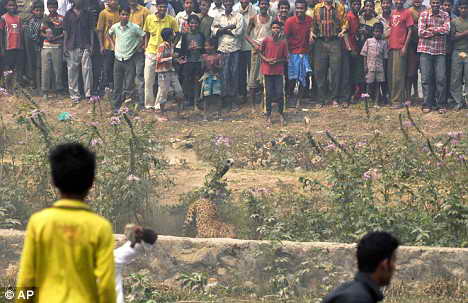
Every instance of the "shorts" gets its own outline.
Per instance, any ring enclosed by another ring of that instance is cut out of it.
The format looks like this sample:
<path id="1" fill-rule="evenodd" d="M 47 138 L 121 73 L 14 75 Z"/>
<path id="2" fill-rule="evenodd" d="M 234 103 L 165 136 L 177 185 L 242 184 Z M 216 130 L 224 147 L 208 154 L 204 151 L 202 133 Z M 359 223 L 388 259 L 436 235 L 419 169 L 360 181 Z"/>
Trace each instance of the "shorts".
<path id="1" fill-rule="evenodd" d="M 175 71 L 170 71 L 168 72 L 160 72 L 157 74 L 158 78 L 158 91 L 156 99 L 156 104 L 163 104 L 167 102 L 167 98 L 169 91 L 173 91 L 177 99 L 178 98 L 182 98 L 184 97 L 182 89 L 177 75 Z"/>
<path id="2" fill-rule="evenodd" d="M 380 82 L 385 82 L 385 74 L 383 70 L 379 70 L 381 71 L 368 71 L 366 75 L 366 83 L 371 84 L 371 83 Z"/>
<path id="3" fill-rule="evenodd" d="M 222 86 L 221 84 L 221 80 L 218 76 L 212 75 L 205 75 L 202 77 L 201 98 L 206 97 L 214 95 L 221 95 L 221 90 Z"/>
<path id="4" fill-rule="evenodd" d="M 265 94 L 266 100 L 271 101 L 269 102 L 281 100 L 279 101 L 283 103 L 284 93 L 284 79 L 283 75 L 264 75 Z"/>

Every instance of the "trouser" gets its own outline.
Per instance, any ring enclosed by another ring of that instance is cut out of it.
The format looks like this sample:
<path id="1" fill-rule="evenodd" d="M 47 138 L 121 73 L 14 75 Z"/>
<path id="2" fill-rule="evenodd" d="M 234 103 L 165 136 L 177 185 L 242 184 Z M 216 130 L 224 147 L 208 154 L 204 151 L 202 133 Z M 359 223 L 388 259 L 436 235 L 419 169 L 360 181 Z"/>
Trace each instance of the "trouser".
<path id="1" fill-rule="evenodd" d="M 351 52 L 345 49 L 343 49 L 342 62 L 341 67 L 340 80 L 339 99 L 340 101 L 349 102 L 352 93 L 351 83 L 354 76 L 351 76 Z"/>
<path id="2" fill-rule="evenodd" d="M 145 81 L 144 77 L 145 57 L 144 52 L 138 52 L 134 54 L 133 58 L 135 66 L 135 81 L 136 95 L 137 95 L 136 99 L 136 103 L 141 106 L 143 107 L 145 103 Z"/>
<path id="3" fill-rule="evenodd" d="M 134 86 L 135 72 L 135 65 L 134 58 L 132 57 L 129 59 L 124 61 L 120 61 L 116 59 L 113 65 L 113 77 L 114 81 L 113 98 L 113 109 L 118 110 L 122 104 L 126 97 L 130 97 Z"/>
<path id="4" fill-rule="evenodd" d="M 155 108 L 155 100 L 154 87 L 156 76 L 156 70 L 155 72 L 156 64 L 156 54 L 146 53 L 145 55 L 144 78 L 145 108 Z"/>
<path id="5" fill-rule="evenodd" d="M 330 69 L 330 98 L 335 101 L 339 99 L 342 61 L 342 41 L 339 39 L 324 40 L 326 39 L 318 39 L 315 45 L 314 64 L 315 76 L 317 83 L 320 102 L 325 102 L 327 92 L 328 72 Z"/>
<path id="6" fill-rule="evenodd" d="M 390 102 L 394 104 L 403 104 L 406 100 L 406 80 L 407 72 L 406 74 L 407 64 L 407 57 L 401 55 L 401 49 L 393 49 L 389 51 L 388 72 L 388 80 L 390 92 Z"/>
<path id="7" fill-rule="evenodd" d="M 188 62 L 183 64 L 181 68 L 181 72 L 183 76 L 183 80 L 182 84 L 184 96 L 186 97 L 186 100 L 189 105 L 192 105 L 195 99 L 199 99 L 200 93 L 200 84 L 199 80 L 202 75 L 202 70 L 200 62 Z"/>
<path id="8" fill-rule="evenodd" d="M 251 56 L 250 70 L 249 75 L 248 86 L 249 90 L 253 91 L 259 87 L 260 80 L 261 78 L 260 71 L 261 59 L 258 53 L 254 52 L 253 52 Z"/>
<path id="9" fill-rule="evenodd" d="M 271 116 L 272 106 L 272 102 L 278 102 L 278 110 L 280 114 L 283 114 L 284 106 L 284 79 L 283 75 L 264 75 L 264 82 L 266 95 L 265 97 L 265 101 L 267 116 Z"/>
<path id="10" fill-rule="evenodd" d="M 6 50 L 5 53 L 3 60 L 4 66 L 4 70 L 11 70 L 16 72 L 16 79 L 19 80 L 23 74 L 24 64 L 24 50 L 20 49 L 16 49 L 12 50 Z"/>
<path id="11" fill-rule="evenodd" d="M 176 99 L 181 99 L 184 97 L 182 88 L 179 81 L 177 73 L 174 71 L 170 71 L 166 72 L 162 72 L 158 73 L 158 91 L 156 99 L 156 103 L 160 105 L 167 103 L 168 92 L 173 91 L 174 92 Z"/>
<path id="12" fill-rule="evenodd" d="M 465 51 L 454 50 L 452 54 L 451 71 L 451 76 L 450 91 L 454 101 L 458 104 L 464 105 L 466 101 L 466 97 L 464 97 L 468 95 L 468 57 L 461 58 L 459 54 Z"/>
<path id="13" fill-rule="evenodd" d="M 446 98 L 445 94 L 446 88 L 446 60 L 445 55 L 430 55 L 425 53 L 421 53 L 420 60 L 422 79 L 422 85 L 424 101 L 423 107 L 435 108 L 446 105 Z"/>
<path id="14" fill-rule="evenodd" d="M 102 94 L 104 90 L 103 81 L 103 74 L 102 70 L 103 64 L 103 57 L 100 51 L 100 50 L 95 48 L 92 52 L 91 56 L 92 68 L 93 81 L 92 90 L 92 94 L 95 95 L 100 95 Z"/>
<path id="15" fill-rule="evenodd" d="M 25 49 L 26 59 L 25 70 L 25 74 L 32 84 L 33 88 L 37 88 L 40 87 L 41 69 L 41 49 L 39 45 L 35 42 L 29 39 L 25 39 Z"/>
<path id="16" fill-rule="evenodd" d="M 105 49 L 103 55 L 103 88 L 108 87 L 112 88 L 114 82 L 113 81 L 113 75 L 114 71 L 113 67 L 114 63 L 114 51 Z"/>
<path id="17" fill-rule="evenodd" d="M 239 58 L 239 92 L 240 96 L 246 96 L 247 94 L 247 87 L 248 75 L 251 68 L 251 51 L 249 50 L 247 51 L 240 51 Z"/>
<path id="18" fill-rule="evenodd" d="M 67 58 L 68 80 L 69 91 L 71 99 L 80 99 L 79 82 L 80 68 L 82 73 L 84 93 L 87 98 L 91 97 L 91 92 L 93 81 L 92 67 L 91 56 L 91 51 L 87 49 L 74 49 L 66 51 L 68 54 Z"/>
<path id="19" fill-rule="evenodd" d="M 223 79 L 222 84 L 222 97 L 235 97 L 239 95 L 239 50 L 231 53 L 221 53 L 223 61 L 223 66 L 222 75 Z"/>
<path id="20" fill-rule="evenodd" d="M 52 90 L 53 88 L 57 91 L 63 90 L 63 60 L 63 50 L 61 46 L 57 48 L 43 48 L 41 52 L 41 66 L 42 78 L 41 76 L 42 84 L 42 90 L 44 93 Z"/>

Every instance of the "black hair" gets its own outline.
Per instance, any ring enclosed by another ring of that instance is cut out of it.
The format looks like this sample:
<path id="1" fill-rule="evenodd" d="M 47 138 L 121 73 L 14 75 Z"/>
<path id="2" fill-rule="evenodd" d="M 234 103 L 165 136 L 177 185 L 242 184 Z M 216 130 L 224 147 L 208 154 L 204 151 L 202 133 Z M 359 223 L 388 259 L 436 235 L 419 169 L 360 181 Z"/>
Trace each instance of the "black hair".
<path id="1" fill-rule="evenodd" d="M 271 27 L 276 24 L 276 25 L 280 25 L 278 26 L 282 27 L 284 26 L 284 23 L 280 21 L 276 20 L 275 20 L 271 22 Z"/>
<path id="2" fill-rule="evenodd" d="M 350 2 L 351 6 L 352 4 L 357 2 L 358 3 L 361 5 L 362 1 L 361 3 L 361 0 L 351 0 L 351 4 Z"/>
<path id="3" fill-rule="evenodd" d="M 380 22 L 378 22 L 374 24 L 373 27 L 373 31 L 378 30 L 380 30 L 382 33 L 384 30 L 384 25 Z"/>
<path id="4" fill-rule="evenodd" d="M 307 8 L 307 4 L 305 0 L 296 0 L 295 3 L 295 5 L 300 4 L 304 4 Z"/>
<path id="5" fill-rule="evenodd" d="M 166 0 L 156 0 L 156 5 L 168 5 L 168 1 Z"/>
<path id="6" fill-rule="evenodd" d="M 374 7 L 375 9 L 375 2 L 372 0 L 366 0 L 364 3 L 363 7 L 365 7 L 367 3 L 371 3 Z"/>
<path id="7" fill-rule="evenodd" d="M 153 245 L 156 241 L 158 237 L 157 233 L 155 232 L 151 229 L 144 228 L 142 232 L 141 240 L 151 245 Z"/>
<path id="8" fill-rule="evenodd" d="M 363 237 L 359 242 L 357 246 L 357 258 L 358 268 L 360 272 L 371 273 L 375 272 L 379 264 L 384 260 L 392 258 L 396 250 L 400 244 L 398 240 L 394 236 L 389 233 L 385 232 L 370 232 Z"/>
<path id="9" fill-rule="evenodd" d="M 442 0 L 441 3 L 444 3 L 449 2 L 452 6 L 453 4 L 453 0 Z"/>
<path id="10" fill-rule="evenodd" d="M 262 2 L 263 1 L 263 2 L 267 2 L 269 5 L 270 1 L 269 0 L 259 0 L 258 3 L 259 5 L 261 1 Z"/>
<path id="11" fill-rule="evenodd" d="M 50 152 L 49 157 L 53 184 L 59 189 L 62 194 L 86 195 L 93 184 L 95 176 L 96 164 L 96 158 L 95 154 L 79 143 L 65 143 L 57 146 Z"/>
<path id="12" fill-rule="evenodd" d="M 468 0 L 460 0 L 458 3 L 458 7 L 463 6 L 461 5 L 465 6 L 468 6 Z"/>
<path id="13" fill-rule="evenodd" d="M 31 9 L 32 10 L 40 8 L 38 9 L 44 9 L 44 6 L 43 2 L 39 1 L 34 1 L 36 2 L 33 2 Z"/>
<path id="14" fill-rule="evenodd" d="M 197 15 L 193 14 L 191 14 L 188 18 L 188 23 L 194 23 L 191 21 L 196 21 L 199 25 L 200 23 L 200 19 Z"/>
<path id="15" fill-rule="evenodd" d="M 161 36 L 163 40 L 163 41 L 167 42 L 171 42 L 169 41 L 174 32 L 172 28 L 164 28 L 161 32 Z"/>
<path id="16" fill-rule="evenodd" d="M 289 1 L 285 0 L 280 0 L 278 4 L 278 8 L 281 6 L 288 6 L 286 7 L 290 8 L 290 4 Z"/>
<path id="17" fill-rule="evenodd" d="M 129 6 L 122 6 L 124 7 L 120 7 L 119 10 L 119 14 L 123 13 L 121 12 L 126 12 L 130 15 L 131 14 L 131 10 Z"/>
<path id="18" fill-rule="evenodd" d="M 47 6 L 57 6 L 58 8 L 58 1 L 56 0 L 48 0 L 47 2 Z"/>

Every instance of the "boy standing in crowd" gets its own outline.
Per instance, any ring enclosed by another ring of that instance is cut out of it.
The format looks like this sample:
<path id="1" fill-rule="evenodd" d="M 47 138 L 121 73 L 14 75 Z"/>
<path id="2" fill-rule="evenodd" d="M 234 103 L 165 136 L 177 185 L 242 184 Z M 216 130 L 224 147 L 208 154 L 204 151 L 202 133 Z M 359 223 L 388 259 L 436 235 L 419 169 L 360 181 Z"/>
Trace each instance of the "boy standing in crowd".
<path id="1" fill-rule="evenodd" d="M 420 64 L 420 60 L 419 55 L 417 52 L 418 39 L 418 35 L 413 32 L 413 33 L 409 43 L 408 50 L 408 57 L 407 80 L 406 86 L 407 88 L 407 95 L 409 99 L 411 96 L 411 90 L 413 89 L 415 98 L 419 98 L 418 87 L 418 71 Z M 412 6 L 408 10 L 410 11 L 413 18 L 415 28 L 417 28 L 419 19 L 420 13 L 427 9 L 422 3 L 422 0 L 414 0 Z"/>
<path id="2" fill-rule="evenodd" d="M 215 18 L 220 16 L 223 14 L 225 9 L 223 5 L 223 1 L 221 0 L 214 0 L 212 4 L 208 13 L 209 16 Z"/>
<path id="3" fill-rule="evenodd" d="M 48 97 L 48 93 L 55 89 L 56 93 L 64 91 L 62 75 L 63 75 L 63 16 L 59 15 L 57 11 L 58 7 L 58 3 L 57 0 L 48 0 L 47 5 L 49 15 L 44 17 L 42 24 L 41 31 L 42 36 L 45 38 L 41 53 L 42 91 L 46 100 Z"/>
<path id="4" fill-rule="evenodd" d="M 107 34 L 110 28 L 115 24 L 119 22 L 119 5 L 117 0 L 108 0 L 106 8 L 100 12 L 96 29 L 98 35 L 100 47 L 100 51 L 102 56 L 103 63 L 102 67 L 103 71 L 103 81 L 102 86 L 105 88 L 113 88 L 113 75 L 114 53 L 111 43 L 107 38 Z"/>
<path id="5" fill-rule="evenodd" d="M 116 298 L 115 288 L 114 261 L 113 251 L 114 245 L 112 226 L 109 221 L 91 211 L 90 206 L 84 202 L 94 182 L 96 167 L 96 155 L 78 143 L 67 143 L 59 145 L 52 150 L 49 156 L 53 184 L 59 191 L 60 199 L 51 206 L 32 215 L 27 226 L 16 286 L 18 290 L 34 288 L 38 290 L 33 302 L 115 302 Z"/>
<path id="6" fill-rule="evenodd" d="M 419 41 L 417 50 L 421 55 L 421 64 L 422 84 L 424 100 L 423 107 L 423 112 L 429 112 L 434 109 L 438 109 L 440 114 L 446 112 L 446 66 L 447 36 L 450 31 L 450 19 L 447 13 L 440 10 L 441 0 L 431 0 L 430 5 L 430 9 L 421 13 L 418 28 Z"/>
<path id="7" fill-rule="evenodd" d="M 139 108 L 144 109 L 144 84 L 144 70 L 145 60 L 144 47 L 144 43 L 139 47 L 138 47 L 134 55 L 135 73 L 136 96 L 137 98 L 136 102 Z M 138 26 L 143 30 L 146 19 L 150 13 L 148 9 L 138 4 L 137 0 L 129 0 L 128 3 L 131 10 L 131 13 L 128 21 Z"/>
<path id="8" fill-rule="evenodd" d="M 158 85 L 159 87 L 156 100 L 156 104 L 160 106 L 160 111 L 156 116 L 160 122 L 164 122 L 168 120 L 165 110 L 165 105 L 169 91 L 174 91 L 178 108 L 178 114 L 183 105 L 184 99 L 183 91 L 173 65 L 173 60 L 176 59 L 174 55 L 175 34 L 173 28 L 164 28 L 161 33 L 161 35 L 163 42 L 158 46 L 156 57 L 156 70 L 158 78 Z"/>
<path id="9" fill-rule="evenodd" d="M 41 35 L 41 26 L 44 13 L 44 7 L 42 2 L 34 2 L 32 6 L 32 15 L 26 22 L 24 29 L 24 37 L 26 56 L 26 66 L 25 70 L 28 80 L 31 81 L 32 86 L 33 90 L 40 89 L 41 67 L 41 50 L 43 42 L 43 38 Z"/>
<path id="10" fill-rule="evenodd" d="M 183 88 L 185 99 L 185 106 L 190 106 L 198 102 L 200 89 L 199 80 L 202 75 L 201 62 L 201 57 L 203 50 L 205 38 L 199 31 L 199 19 L 197 15 L 191 15 L 188 19 L 190 31 L 191 32 L 183 33 L 181 41 L 181 47 L 180 54 L 184 57 L 186 62 L 182 66 Z"/>
<path id="11" fill-rule="evenodd" d="M 225 10 L 220 16 L 215 17 L 212 27 L 212 32 L 218 39 L 218 51 L 221 53 L 223 62 L 223 82 L 222 94 L 225 103 L 228 107 L 228 110 L 232 110 L 236 111 L 240 108 L 235 99 L 239 94 L 239 55 L 242 44 L 242 38 L 245 27 L 242 15 L 238 13 L 234 13 L 232 9 L 233 8 L 234 0 L 225 0 L 223 2 Z"/>
<path id="12" fill-rule="evenodd" d="M 198 14 L 200 21 L 199 31 L 203 34 L 206 40 L 211 38 L 211 28 L 214 18 L 209 16 L 208 14 L 211 3 L 211 1 L 209 0 L 202 0 L 200 4 L 200 14 Z"/>
<path id="13" fill-rule="evenodd" d="M 178 25 L 174 17 L 166 15 L 168 5 L 167 0 L 157 0 L 156 4 L 157 6 L 157 10 L 156 14 L 150 15 L 146 18 L 145 24 L 143 29 L 146 33 L 145 42 L 145 50 L 146 48 L 145 57 L 144 77 L 145 97 L 145 109 L 156 109 L 155 100 L 154 87 L 156 76 L 156 55 L 158 48 L 163 41 L 161 35 L 162 28 L 172 28 L 176 32 L 180 31 Z"/>
<path id="14" fill-rule="evenodd" d="M 315 43 L 314 50 L 314 62 L 315 76 L 317 83 L 321 104 L 325 105 L 328 77 L 328 73 L 330 70 L 330 96 L 332 103 L 335 107 L 339 105 L 340 89 L 340 83 L 342 63 L 342 39 L 348 29 L 348 22 L 346 18 L 344 7 L 339 3 L 337 3 L 332 0 L 326 0 L 315 6 L 313 13 L 314 14 L 312 26 L 311 39 Z M 343 106 L 347 106 L 349 100 L 340 100 L 344 102 Z"/>
<path id="15" fill-rule="evenodd" d="M 297 0 L 295 3 L 295 14 L 297 15 L 288 18 L 284 27 L 284 34 L 287 41 L 289 54 L 288 67 L 288 76 L 289 82 L 288 87 L 291 91 L 296 85 L 301 85 L 303 94 L 303 91 L 308 85 L 307 81 L 308 75 L 311 72 L 309 50 L 309 46 L 311 37 L 311 28 L 313 19 L 305 14 L 306 6 L 305 0 Z M 300 103 L 301 96 L 297 96 L 298 99 L 296 105 L 297 107 Z"/>
<path id="16" fill-rule="evenodd" d="M 407 55 L 409 42 L 412 34 L 412 29 L 414 22 L 411 12 L 403 8 L 403 4 L 404 0 L 395 0 L 395 9 L 392 11 L 390 23 L 389 49 L 388 78 L 391 99 L 390 103 L 394 106 L 395 109 L 402 108 L 407 100 L 406 92 L 407 62 Z"/>
<path id="17" fill-rule="evenodd" d="M 126 98 L 131 97 L 135 79 L 135 66 L 134 55 L 141 47 L 145 33 L 139 26 L 129 22 L 130 8 L 120 8 L 120 23 L 116 23 L 109 29 L 107 38 L 115 52 L 114 73 L 113 77 L 114 81 L 113 102 L 113 110 L 116 114 Z"/>
<path id="18" fill-rule="evenodd" d="M 388 58 L 388 42 L 383 39 L 383 24 L 379 23 L 376 23 L 373 28 L 373 37 L 366 40 L 361 52 L 361 55 L 365 58 L 364 63 L 364 67 L 366 75 L 367 91 L 374 99 L 377 104 L 381 103 L 386 104 L 385 78 L 384 63 L 385 59 Z M 383 102 L 379 101 L 383 100 Z"/>
<path id="19" fill-rule="evenodd" d="M 3 58 L 4 64 L 9 70 L 16 72 L 16 80 L 22 80 L 23 65 L 24 59 L 24 51 L 22 39 L 22 22 L 21 18 L 17 13 L 17 4 L 15 0 L 7 0 L 6 5 L 7 12 L 1 17 L 5 33 L 4 44 L 5 53 Z"/>
<path id="20" fill-rule="evenodd" d="M 284 108 L 284 63 L 287 62 L 288 53 L 286 40 L 280 38 L 282 24 L 278 21 L 273 21 L 271 24 L 272 35 L 263 39 L 261 46 L 262 59 L 261 68 L 261 72 L 264 77 L 265 88 L 266 96 L 265 96 L 267 116 L 267 124 L 271 126 L 271 120 L 272 102 L 277 102 L 280 116 L 281 125 L 285 125 Z"/>
<path id="21" fill-rule="evenodd" d="M 83 0 L 74 0 L 73 8 L 66 13 L 64 20 L 64 52 L 67 59 L 69 93 L 71 98 L 74 103 L 79 103 L 81 98 L 79 87 L 80 68 L 82 73 L 85 97 L 90 99 L 93 81 L 91 56 L 94 45 L 94 22 L 92 16 L 87 9 L 83 8 Z"/>
<path id="22" fill-rule="evenodd" d="M 451 81 L 450 90 L 453 98 L 456 104 L 454 109 L 458 111 L 466 107 L 466 99 L 468 95 L 468 0 L 461 0 L 458 7 L 460 16 L 451 22 L 451 34 L 453 42 L 453 50 L 451 66 Z"/>

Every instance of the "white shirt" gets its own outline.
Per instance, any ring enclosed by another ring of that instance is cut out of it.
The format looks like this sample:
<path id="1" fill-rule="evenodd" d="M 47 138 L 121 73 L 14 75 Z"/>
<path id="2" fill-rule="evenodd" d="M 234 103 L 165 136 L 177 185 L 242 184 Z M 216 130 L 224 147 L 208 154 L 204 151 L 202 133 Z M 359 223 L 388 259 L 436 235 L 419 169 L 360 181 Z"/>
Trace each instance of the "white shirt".
<path id="1" fill-rule="evenodd" d="M 226 27 L 230 25 L 235 25 L 235 29 L 231 30 L 232 35 L 222 35 L 218 40 L 218 51 L 225 53 L 231 53 L 240 50 L 242 46 L 243 36 L 244 30 L 246 26 L 242 15 L 238 13 L 232 12 L 229 16 L 224 13 L 220 16 L 215 18 L 214 19 L 211 29 L 214 36 L 220 27 Z"/>
<path id="2" fill-rule="evenodd" d="M 64 16 L 69 9 L 71 9 L 73 4 L 72 3 L 70 0 L 58 0 L 58 9 L 57 11 L 59 15 Z M 45 15 L 49 15 L 49 12 L 47 6 L 47 0 L 44 0 L 44 9 Z"/>
<path id="3" fill-rule="evenodd" d="M 178 13 L 175 18 L 179 26 L 179 31 L 182 33 L 184 33 L 184 26 L 185 28 L 188 24 L 188 19 L 189 15 L 187 15 L 187 13 L 185 10 Z M 181 48 L 181 40 L 183 39 L 180 39 L 177 44 L 176 47 L 177 48 Z M 191 15 L 196 15 L 196 13 L 192 12 Z"/>
<path id="4" fill-rule="evenodd" d="M 143 253 L 147 246 L 151 247 L 150 245 L 143 242 L 141 244 L 137 243 L 134 248 L 130 247 L 131 243 L 132 242 L 128 241 L 120 247 L 114 250 L 115 268 L 116 283 L 117 303 L 124 303 L 123 282 L 122 273 L 124 265 L 131 263 L 138 255 Z"/>
<path id="5" fill-rule="evenodd" d="M 251 4 L 249 4 L 248 9 L 245 11 L 241 11 L 242 9 L 240 2 L 239 2 L 233 6 L 233 12 L 239 13 L 243 16 L 245 28 L 244 32 L 243 37 L 245 37 L 248 25 L 251 17 L 256 16 L 259 12 L 259 11 L 258 7 L 254 6 Z M 242 45 L 242 51 L 247 51 L 251 50 L 251 47 L 249 43 L 244 39 L 243 38 Z"/>
<path id="6" fill-rule="evenodd" d="M 224 7 L 222 4 L 220 8 L 219 8 L 215 6 L 215 3 L 212 3 L 210 8 L 208 12 L 208 16 L 215 18 L 219 16 L 224 13 Z"/>

